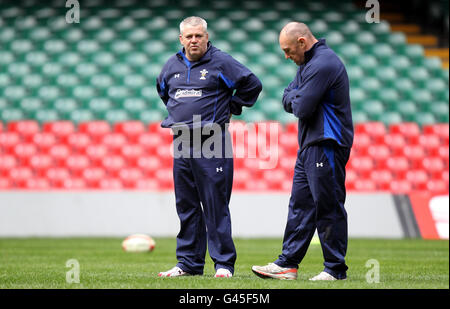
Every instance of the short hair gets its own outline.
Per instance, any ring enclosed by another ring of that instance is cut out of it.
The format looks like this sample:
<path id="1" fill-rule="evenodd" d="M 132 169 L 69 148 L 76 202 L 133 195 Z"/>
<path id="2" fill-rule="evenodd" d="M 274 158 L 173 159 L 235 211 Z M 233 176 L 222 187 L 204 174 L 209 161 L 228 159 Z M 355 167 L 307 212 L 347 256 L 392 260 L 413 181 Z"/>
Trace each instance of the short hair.
<path id="1" fill-rule="evenodd" d="M 311 38 L 315 37 L 314 36 L 307 25 L 303 23 L 297 22 L 291 22 L 286 25 L 285 26 L 282 30 L 288 37 L 292 39 L 296 39 L 297 37 L 304 36 Z"/>
<path id="2" fill-rule="evenodd" d="M 196 26 L 201 25 L 206 33 L 207 29 L 207 23 L 203 18 L 195 16 L 191 16 L 186 18 L 181 22 L 179 27 L 180 29 L 180 34 L 182 34 L 184 29 L 185 25 Z"/>

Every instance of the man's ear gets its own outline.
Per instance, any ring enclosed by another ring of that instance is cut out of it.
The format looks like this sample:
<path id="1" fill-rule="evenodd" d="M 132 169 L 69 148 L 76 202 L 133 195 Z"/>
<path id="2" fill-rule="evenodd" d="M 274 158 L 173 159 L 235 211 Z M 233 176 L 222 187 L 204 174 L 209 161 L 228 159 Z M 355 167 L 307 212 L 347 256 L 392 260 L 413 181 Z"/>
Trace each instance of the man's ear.
<path id="1" fill-rule="evenodd" d="M 306 41 L 304 37 L 299 37 L 298 36 L 297 41 L 301 48 L 302 46 L 302 48 L 306 45 Z"/>

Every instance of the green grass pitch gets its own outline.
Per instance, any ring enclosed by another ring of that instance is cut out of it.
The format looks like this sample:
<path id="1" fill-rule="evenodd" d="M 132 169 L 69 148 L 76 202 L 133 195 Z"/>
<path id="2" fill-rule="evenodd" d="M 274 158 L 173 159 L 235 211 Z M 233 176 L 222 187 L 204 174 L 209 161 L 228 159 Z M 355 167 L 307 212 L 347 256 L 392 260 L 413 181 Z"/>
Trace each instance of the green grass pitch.
<path id="1" fill-rule="evenodd" d="M 323 266 L 322 254 L 320 245 L 312 244 L 299 269 L 299 278 L 294 281 L 283 281 L 257 278 L 251 271 L 251 265 L 263 265 L 276 259 L 281 249 L 281 239 L 234 239 L 238 255 L 234 278 L 214 278 L 213 263 L 207 254 L 206 259 L 205 272 L 203 276 L 171 278 L 159 278 L 157 274 L 174 266 L 176 262 L 175 253 L 176 240 L 172 238 L 155 238 L 156 248 L 152 253 L 126 253 L 121 250 L 121 239 L 117 238 L 0 238 L 0 289 L 162 289 L 352 289 L 449 289 L 449 240 L 429 240 L 409 239 L 405 240 L 371 239 L 350 239 L 347 254 L 348 280 L 332 282 L 311 282 L 307 280 L 321 271 Z M 66 283 L 66 273 L 74 268 L 65 266 L 69 259 L 76 259 L 79 264 L 79 283 Z M 377 260 L 379 267 L 379 282 L 368 282 L 366 277 L 375 271 L 373 264 L 367 267 L 366 262 L 372 259 Z"/>

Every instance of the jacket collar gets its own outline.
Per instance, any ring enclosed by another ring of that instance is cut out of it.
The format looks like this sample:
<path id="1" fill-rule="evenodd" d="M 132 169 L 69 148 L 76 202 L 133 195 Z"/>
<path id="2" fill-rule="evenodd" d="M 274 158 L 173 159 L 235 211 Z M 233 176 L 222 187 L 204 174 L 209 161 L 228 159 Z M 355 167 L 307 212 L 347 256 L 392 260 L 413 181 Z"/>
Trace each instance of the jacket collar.
<path id="1" fill-rule="evenodd" d="M 326 46 L 326 40 L 324 39 L 319 39 L 309 50 L 305 52 L 305 64 L 313 57 L 318 49 L 321 49 L 322 46 Z"/>
<path id="2" fill-rule="evenodd" d="M 184 62 L 187 66 L 188 67 L 190 67 L 196 64 L 205 62 L 210 60 L 211 58 L 211 52 L 213 48 L 213 46 L 211 42 L 208 42 L 207 49 L 205 53 L 198 61 L 192 62 L 188 60 L 185 54 L 185 48 L 183 47 L 177 54 L 178 58 Z"/>

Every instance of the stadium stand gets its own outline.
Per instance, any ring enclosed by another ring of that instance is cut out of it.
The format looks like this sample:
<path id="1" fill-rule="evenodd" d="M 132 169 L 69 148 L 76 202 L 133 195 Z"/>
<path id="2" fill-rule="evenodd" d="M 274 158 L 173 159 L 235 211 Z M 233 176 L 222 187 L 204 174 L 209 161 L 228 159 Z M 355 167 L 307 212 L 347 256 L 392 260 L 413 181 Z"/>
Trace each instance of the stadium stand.
<path id="1" fill-rule="evenodd" d="M 167 113 L 155 90 L 155 79 L 169 56 L 179 50 L 178 25 L 182 17 L 199 14 L 207 19 L 211 39 L 214 44 L 243 62 L 261 78 L 264 88 L 260 98 L 253 108 L 234 118 L 233 122 L 279 122 L 279 161 L 274 170 L 260 170 L 255 167 L 259 159 L 236 159 L 235 188 L 241 190 L 290 190 L 297 146 L 295 117 L 283 111 L 280 101 L 283 90 L 296 73 L 295 65 L 285 60 L 278 44 L 278 31 L 289 20 L 299 20 L 309 24 L 316 37 L 324 37 L 345 63 L 351 83 L 351 97 L 355 130 L 355 143 L 347 169 L 348 190 L 404 192 L 423 190 L 448 193 L 449 139 L 449 73 L 441 59 L 418 43 L 408 38 L 409 27 L 391 26 L 395 18 L 371 24 L 365 21 L 366 10 L 349 1 L 305 1 L 299 8 L 291 1 L 268 2 L 239 0 L 209 1 L 192 0 L 179 2 L 169 0 L 127 1 L 90 0 L 81 2 L 81 20 L 79 24 L 68 24 L 65 19 L 66 8 L 56 1 L 43 5 L 36 1 L 1 0 L 0 5 L 0 160 L 0 190 L 108 189 L 169 190 L 173 187 L 170 150 L 171 134 L 158 126 Z"/>

